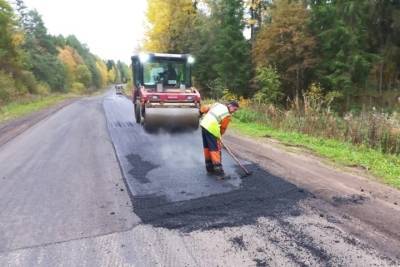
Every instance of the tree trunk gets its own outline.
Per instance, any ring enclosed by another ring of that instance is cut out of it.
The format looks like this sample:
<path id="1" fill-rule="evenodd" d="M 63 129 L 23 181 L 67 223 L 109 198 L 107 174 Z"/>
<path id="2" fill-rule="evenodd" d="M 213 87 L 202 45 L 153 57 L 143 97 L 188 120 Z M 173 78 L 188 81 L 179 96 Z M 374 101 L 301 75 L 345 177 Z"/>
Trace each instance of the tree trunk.
<path id="1" fill-rule="evenodd" d="M 255 2 L 255 0 L 251 0 L 250 14 L 251 20 L 250 31 L 251 29 L 250 38 L 252 44 L 253 44 L 255 39 L 255 27 L 254 23 L 253 23 L 256 17 L 256 12 L 254 8 Z"/>
<path id="2" fill-rule="evenodd" d="M 296 68 L 296 95 L 299 96 L 299 92 L 300 84 L 299 86 L 300 80 L 300 72 L 299 65 L 297 65 Z"/>
<path id="3" fill-rule="evenodd" d="M 259 3 L 257 9 L 257 15 L 258 27 L 261 28 L 262 22 L 262 3 Z"/>
<path id="4" fill-rule="evenodd" d="M 299 69 L 299 65 L 297 65 L 296 68 L 296 94 L 295 92 L 296 96 L 296 103 L 298 111 L 300 108 L 300 104 L 299 106 L 300 101 L 298 100 L 300 100 L 299 87 L 299 74 L 300 76 Z"/>
<path id="5" fill-rule="evenodd" d="M 383 71 L 384 65 L 383 60 L 380 65 L 380 70 L 379 85 L 379 92 L 382 97 L 383 78 Z"/>

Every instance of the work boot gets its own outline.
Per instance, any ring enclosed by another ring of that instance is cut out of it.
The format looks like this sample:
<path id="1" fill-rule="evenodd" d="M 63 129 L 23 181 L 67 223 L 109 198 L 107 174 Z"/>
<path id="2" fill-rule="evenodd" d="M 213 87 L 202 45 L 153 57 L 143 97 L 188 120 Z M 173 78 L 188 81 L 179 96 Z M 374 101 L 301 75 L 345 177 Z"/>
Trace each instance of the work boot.
<path id="1" fill-rule="evenodd" d="M 221 180 L 229 178 L 226 176 L 224 171 L 222 165 L 214 165 L 214 173 L 216 176 L 218 180 Z"/>
<path id="2" fill-rule="evenodd" d="M 214 165 L 214 168 L 213 169 L 215 174 L 220 175 L 224 175 L 225 173 L 223 169 L 222 165 Z"/>
<path id="3" fill-rule="evenodd" d="M 214 166 L 210 160 L 210 162 L 206 161 L 206 169 L 208 174 L 212 174 L 214 171 Z"/>

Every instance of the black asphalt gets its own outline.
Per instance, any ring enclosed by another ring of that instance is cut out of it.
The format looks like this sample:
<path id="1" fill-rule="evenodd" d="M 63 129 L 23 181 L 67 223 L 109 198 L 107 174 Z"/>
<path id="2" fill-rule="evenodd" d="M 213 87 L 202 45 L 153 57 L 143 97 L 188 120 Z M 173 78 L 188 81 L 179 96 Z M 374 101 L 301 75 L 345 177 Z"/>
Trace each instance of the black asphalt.
<path id="1" fill-rule="evenodd" d="M 222 157 L 225 171 L 232 178 L 222 181 L 206 174 L 202 151 L 201 130 L 183 133 L 172 133 L 162 130 L 156 133 L 147 133 L 140 124 L 134 123 L 133 106 L 130 100 L 122 96 L 110 95 L 104 99 L 104 108 L 110 133 L 123 174 L 131 193 L 134 211 L 143 222 L 168 228 L 179 228 L 185 231 L 200 229 L 216 228 L 254 223 L 258 217 L 272 215 L 276 212 L 281 212 L 297 214 L 296 203 L 308 196 L 304 191 L 289 183 L 262 170 L 255 165 L 247 163 L 249 168 L 254 172 L 252 176 L 241 178 L 241 171 L 231 158 L 224 151 Z"/>
<path id="2" fill-rule="evenodd" d="M 140 124 L 134 123 L 133 105 L 127 98 L 110 95 L 104 99 L 104 108 L 111 137 L 125 178 L 133 195 L 137 197 L 150 196 L 164 197 L 169 202 L 183 201 L 231 191 L 239 188 L 241 181 L 240 177 L 232 160 L 223 154 L 224 167 L 231 179 L 221 182 L 212 177 L 208 177 L 205 171 L 200 131 L 184 133 L 171 133 L 164 131 L 156 133 L 147 133 Z"/>

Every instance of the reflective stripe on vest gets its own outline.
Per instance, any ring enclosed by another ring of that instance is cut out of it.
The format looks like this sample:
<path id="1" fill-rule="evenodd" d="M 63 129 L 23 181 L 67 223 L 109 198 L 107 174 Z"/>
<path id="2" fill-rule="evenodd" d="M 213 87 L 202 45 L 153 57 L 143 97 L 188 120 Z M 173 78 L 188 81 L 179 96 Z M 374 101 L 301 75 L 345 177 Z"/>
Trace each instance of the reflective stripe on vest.
<path id="1" fill-rule="evenodd" d="M 228 115 L 230 115 L 229 111 L 225 113 L 219 115 L 215 113 L 211 110 L 210 112 L 209 110 L 210 115 L 212 115 L 219 123 Z"/>
<path id="2" fill-rule="evenodd" d="M 216 137 L 221 138 L 220 128 L 220 124 L 223 119 L 230 115 L 229 111 L 226 105 L 225 105 L 218 103 L 213 104 L 207 113 L 203 118 L 201 121 L 200 125 Z"/>

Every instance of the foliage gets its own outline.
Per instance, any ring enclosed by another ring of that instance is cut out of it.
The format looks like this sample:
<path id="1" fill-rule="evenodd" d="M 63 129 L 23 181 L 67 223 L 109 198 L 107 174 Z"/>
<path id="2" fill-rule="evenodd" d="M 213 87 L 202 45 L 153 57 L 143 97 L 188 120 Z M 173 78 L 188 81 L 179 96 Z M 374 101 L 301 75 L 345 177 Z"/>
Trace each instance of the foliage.
<path id="1" fill-rule="evenodd" d="M 100 81 L 100 87 L 102 88 L 106 86 L 109 80 L 108 81 L 108 76 L 107 67 L 105 63 L 101 59 L 97 59 L 96 62 L 96 67 L 99 73 Z"/>
<path id="2" fill-rule="evenodd" d="M 311 26 L 318 39 L 318 54 L 320 59 L 320 63 L 316 69 L 316 74 L 323 87 L 330 89 L 341 90 L 344 94 L 348 94 L 356 87 L 363 87 L 371 69 L 371 65 L 375 57 L 369 52 L 366 27 L 368 23 L 367 11 L 369 5 L 368 1 L 335 1 L 334 4 L 328 4 L 318 1 L 313 5 L 312 12 L 312 22 Z"/>
<path id="3" fill-rule="evenodd" d="M 243 2 L 238 0 L 224 0 L 218 1 L 218 5 L 214 10 L 214 18 L 219 26 L 216 30 L 215 51 L 216 62 L 212 68 L 220 79 L 225 87 L 230 89 L 234 93 L 242 95 L 246 93 L 247 86 L 250 78 L 250 53 L 249 46 L 245 40 L 242 31 L 244 27 L 242 19 L 243 15 Z"/>
<path id="4" fill-rule="evenodd" d="M 315 137 L 296 132 L 288 132 L 284 130 L 274 128 L 264 124 L 234 120 L 232 127 L 241 133 L 252 136 L 259 137 L 264 137 L 269 136 L 291 146 L 298 146 L 312 151 L 317 154 L 332 160 L 341 165 L 353 167 L 359 166 L 376 176 L 381 181 L 396 188 L 400 188 L 400 180 L 397 178 L 400 177 L 400 161 L 399 157 L 387 154 L 361 146 L 356 146 L 349 143 L 325 138 Z"/>
<path id="5" fill-rule="evenodd" d="M 196 59 L 196 63 L 193 70 L 194 80 L 194 84 L 201 89 L 203 95 L 210 95 L 214 96 L 216 95 L 215 91 L 219 91 L 218 96 L 223 91 L 224 87 L 218 79 L 219 78 L 216 72 L 212 70 L 212 66 L 216 64 L 218 59 L 217 58 L 215 48 L 215 44 L 217 36 L 215 35 L 215 31 L 218 26 L 215 21 L 213 16 L 205 14 L 199 12 L 198 18 L 202 26 L 199 28 L 199 32 L 196 38 L 196 45 L 193 47 L 191 52 L 195 55 Z M 219 88 L 215 88 L 215 85 L 220 86 Z"/>
<path id="6" fill-rule="evenodd" d="M 112 66 L 108 71 L 108 80 L 113 83 L 116 83 L 118 80 L 118 72 L 115 66 Z"/>
<path id="7" fill-rule="evenodd" d="M 7 72 L 11 72 L 15 73 L 19 66 L 20 60 L 20 47 L 21 41 L 20 34 L 16 31 L 16 27 L 17 23 L 14 16 L 13 11 L 9 4 L 4 0 L 0 0 L 0 63 L 1 69 Z"/>
<path id="8" fill-rule="evenodd" d="M 122 83 L 126 83 L 132 80 L 131 74 L 128 64 L 127 66 L 124 62 L 118 61 L 117 62 L 117 68 L 120 74 L 120 82 Z"/>
<path id="9" fill-rule="evenodd" d="M 59 49 L 58 59 L 65 65 L 66 69 L 66 79 L 67 87 L 70 88 L 72 84 L 76 79 L 77 70 L 77 66 L 84 63 L 82 58 L 75 49 L 69 46 L 63 46 L 65 47 Z"/>
<path id="10" fill-rule="evenodd" d="M 219 99 L 223 96 L 225 91 L 227 90 L 223 83 L 223 81 L 219 78 L 216 79 L 210 82 L 210 96 L 215 99 Z"/>
<path id="11" fill-rule="evenodd" d="M 54 91 L 66 91 L 66 69 L 62 62 L 58 60 L 56 56 L 49 53 L 45 53 L 41 54 L 36 49 L 31 49 L 36 51 L 30 55 L 30 62 L 31 66 L 30 70 L 34 73 L 35 77 L 40 81 L 46 82 Z"/>
<path id="12" fill-rule="evenodd" d="M 256 73 L 255 79 L 258 83 L 260 90 L 254 95 L 254 99 L 258 104 L 265 103 L 270 103 L 277 104 L 281 103 L 282 99 L 284 95 L 281 88 L 281 83 L 279 79 L 279 75 L 276 69 L 272 67 L 268 66 L 269 67 L 261 67 L 257 68 Z"/>
<path id="13" fill-rule="evenodd" d="M 192 47 L 193 47 L 196 33 L 197 15 L 196 7 L 191 0 L 148 0 L 147 18 L 151 28 L 147 31 L 146 36 L 147 38 L 144 46 L 145 50 L 153 52 L 178 53 L 188 53 Z"/>
<path id="14" fill-rule="evenodd" d="M 244 122 L 255 122 L 265 124 L 272 128 L 290 132 L 296 132 L 312 136 L 338 140 L 344 142 L 352 143 L 353 145 L 362 146 L 377 150 L 383 153 L 400 155 L 400 128 L 399 117 L 397 113 L 390 114 L 373 111 L 362 113 L 358 115 L 349 113 L 342 117 L 331 111 L 329 107 L 333 97 L 337 97 L 337 91 L 335 96 L 328 94 L 324 95 L 322 89 L 317 85 L 313 85 L 305 97 L 306 101 L 304 111 L 295 109 L 287 110 L 283 110 L 271 105 L 259 105 L 254 103 L 246 108 L 242 108 L 235 113 L 235 117 Z"/>
<path id="15" fill-rule="evenodd" d="M 115 83 L 126 83 L 130 81 L 131 79 L 131 74 L 128 66 L 124 63 L 118 60 L 116 64 L 113 60 L 108 60 L 106 63 L 107 72 L 108 78 L 109 81 Z"/>
<path id="16" fill-rule="evenodd" d="M 70 91 L 75 94 L 82 94 L 84 93 L 86 88 L 84 84 L 79 82 L 74 82 L 72 85 L 72 86 Z"/>
<path id="17" fill-rule="evenodd" d="M 50 95 L 51 91 L 51 90 L 50 86 L 46 83 L 45 82 L 41 82 L 39 83 L 38 83 L 36 87 L 36 91 L 35 93 L 39 95 L 44 96 Z"/>
<path id="18" fill-rule="evenodd" d="M 315 38 L 311 34 L 308 28 L 310 17 L 309 12 L 304 4 L 298 1 L 276 0 L 271 11 L 272 21 L 264 25 L 261 29 L 254 44 L 253 53 L 253 60 L 257 67 L 275 66 L 282 81 L 282 85 L 285 90 L 285 95 L 292 99 L 298 98 L 307 87 L 310 79 L 310 71 L 317 61 L 313 53 L 315 46 Z M 278 98 L 283 99 L 279 95 Z"/>
<path id="19" fill-rule="evenodd" d="M 38 93 L 38 83 L 36 79 L 36 78 L 32 72 L 23 70 L 20 74 L 20 81 L 21 81 L 23 85 L 25 85 L 29 93 L 33 94 Z"/>
<path id="20" fill-rule="evenodd" d="M 24 13 L 23 25 L 22 25 L 26 38 L 23 46 L 26 56 L 26 60 L 25 64 L 30 71 L 32 71 L 36 78 L 40 81 L 46 82 L 48 84 L 56 91 L 64 91 L 65 89 L 66 73 L 65 68 L 57 56 L 58 52 L 53 42 L 51 36 L 47 35 L 47 30 L 41 17 L 36 10 L 35 10 Z"/>
<path id="21" fill-rule="evenodd" d="M 104 77 L 102 77 L 100 73 L 96 63 L 98 60 L 96 56 L 92 54 L 86 45 L 81 43 L 74 35 L 70 35 L 65 40 L 66 44 L 70 46 L 75 49 L 82 58 L 83 60 L 84 66 L 85 64 L 91 74 L 91 80 L 90 87 L 99 88 L 103 87 L 102 86 L 103 81 Z"/>
<path id="22" fill-rule="evenodd" d="M 87 88 L 91 85 L 92 79 L 92 75 L 90 71 L 86 65 L 82 64 L 80 65 L 78 65 L 76 69 L 76 80 L 77 82 L 82 84 Z"/>
<path id="23" fill-rule="evenodd" d="M 14 81 L 11 76 L 7 74 L 2 71 L 0 71 L 0 105 L 5 103 L 7 102 L 13 97 L 15 84 Z"/>
<path id="24" fill-rule="evenodd" d="M 343 112 L 352 108 L 352 102 L 359 96 L 369 95 L 371 91 L 378 91 L 382 100 L 379 106 L 384 106 L 387 101 L 383 101 L 383 91 L 400 89 L 400 2 L 380 0 L 374 1 L 364 1 L 318 0 L 314 1 L 292 0 L 214 0 L 194 1 L 186 0 L 174 1 L 148 0 L 148 17 L 149 23 L 146 35 L 145 49 L 154 51 L 178 53 L 189 52 L 196 56 L 196 63 L 193 70 L 195 84 L 205 96 L 221 97 L 226 89 L 238 95 L 250 97 L 254 96 L 259 101 L 279 102 L 287 107 L 295 100 L 298 109 L 302 109 L 306 103 L 303 98 L 314 85 L 319 85 L 324 96 L 331 99 L 329 106 Z M 281 90 L 273 90 L 274 94 L 265 91 L 259 69 L 270 66 L 274 67 L 279 77 Z M 250 27 L 250 41 L 245 40 L 243 36 L 244 26 Z M 267 95 L 273 99 L 265 99 Z"/>
<path id="25" fill-rule="evenodd" d="M 76 83 L 80 83 L 86 88 L 102 88 L 108 83 L 107 75 L 104 71 L 104 63 L 90 52 L 86 45 L 82 44 L 74 35 L 66 38 L 61 35 L 53 36 L 49 34 L 40 14 L 35 10 L 29 10 L 22 0 L 15 0 L 15 12 L 5 0 L 0 0 L 0 104 L 4 104 L 15 99 L 22 98 L 29 94 L 41 94 L 46 95 L 52 92 L 66 92 L 72 88 L 77 91 Z M 79 91 L 86 91 L 79 87 Z"/>
<path id="26" fill-rule="evenodd" d="M 149 27 L 146 34 L 147 38 L 144 47 L 146 51 L 177 53 L 190 53 L 196 56 L 196 63 L 193 71 L 195 84 L 202 88 L 202 93 L 220 97 L 224 89 L 228 88 L 237 94 L 248 94 L 247 88 L 250 77 L 250 44 L 244 39 L 242 31 L 244 27 L 243 18 L 243 1 L 238 0 L 206 1 L 201 1 L 204 8 L 197 8 L 198 1 L 186 0 L 172 1 L 148 0 L 148 8 L 147 15 L 149 23 Z"/>

